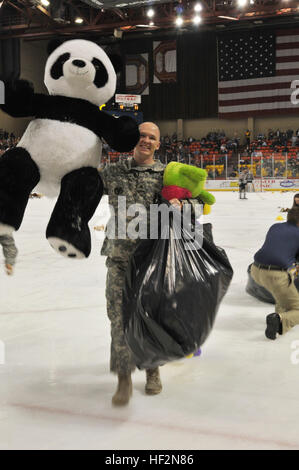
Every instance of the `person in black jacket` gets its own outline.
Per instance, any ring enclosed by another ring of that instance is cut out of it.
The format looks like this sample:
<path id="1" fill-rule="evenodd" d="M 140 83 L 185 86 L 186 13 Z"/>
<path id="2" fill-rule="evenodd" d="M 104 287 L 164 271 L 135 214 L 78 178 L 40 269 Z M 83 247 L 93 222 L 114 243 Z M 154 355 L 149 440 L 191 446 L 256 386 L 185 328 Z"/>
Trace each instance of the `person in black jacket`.
<path id="1" fill-rule="evenodd" d="M 272 295 L 275 301 L 275 313 L 269 314 L 266 318 L 267 327 L 265 331 L 266 337 L 275 341 L 277 333 L 283 334 L 299 323 L 299 293 L 294 283 L 294 279 L 298 274 L 297 258 L 299 253 L 299 208 L 293 208 L 288 211 L 287 222 L 283 223 L 277 223 L 271 226 L 266 236 L 266 240 L 260 250 L 258 250 L 254 257 L 254 262 L 251 268 L 251 275 L 254 281 L 269 291 Z"/>
<path id="2" fill-rule="evenodd" d="M 295 193 L 293 200 L 293 204 L 292 208 L 299 208 L 299 193 L 297 193 L 296 195 Z"/>
<path id="3" fill-rule="evenodd" d="M 294 195 L 292 209 L 297 208 L 299 208 L 299 193 L 297 193 Z M 281 211 L 279 212 L 287 212 L 291 209 L 287 208 L 281 208 Z"/>

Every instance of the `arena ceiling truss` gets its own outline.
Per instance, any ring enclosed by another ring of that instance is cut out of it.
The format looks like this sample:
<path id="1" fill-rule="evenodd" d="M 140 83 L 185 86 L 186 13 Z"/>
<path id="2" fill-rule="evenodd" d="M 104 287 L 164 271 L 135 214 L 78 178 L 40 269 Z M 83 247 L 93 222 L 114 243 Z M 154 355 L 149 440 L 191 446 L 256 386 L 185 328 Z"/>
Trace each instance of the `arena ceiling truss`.
<path id="1" fill-rule="evenodd" d="M 175 23 L 177 16 L 181 16 L 184 22 L 179 31 L 191 31 L 195 29 L 233 29 L 271 24 L 283 24 L 293 25 L 299 21 L 299 10 L 298 1 L 290 0 L 205 0 L 193 1 L 181 0 L 176 2 L 169 0 L 41 0 L 0 0 L 0 39 L 16 37 L 31 39 L 47 39 L 59 36 L 67 37 L 98 36 L 117 38 L 132 36 L 132 33 L 147 34 L 170 32 L 178 29 Z M 200 24 L 194 25 L 194 7 L 196 3 L 200 3 L 202 8 L 199 14 L 201 19 Z M 156 12 L 152 20 L 146 15 L 150 6 Z"/>

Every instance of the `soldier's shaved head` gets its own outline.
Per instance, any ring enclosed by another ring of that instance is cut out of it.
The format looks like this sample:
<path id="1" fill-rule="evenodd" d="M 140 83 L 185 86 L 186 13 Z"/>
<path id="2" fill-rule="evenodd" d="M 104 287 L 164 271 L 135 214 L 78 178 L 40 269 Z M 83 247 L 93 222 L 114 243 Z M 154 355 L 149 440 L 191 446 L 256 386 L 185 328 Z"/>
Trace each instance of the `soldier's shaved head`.
<path id="1" fill-rule="evenodd" d="M 139 125 L 140 139 L 134 150 L 134 158 L 138 164 L 154 164 L 154 154 L 156 150 L 160 148 L 160 132 L 159 128 L 155 123 L 151 122 L 145 122 Z"/>
<path id="2" fill-rule="evenodd" d="M 139 128 L 140 133 L 142 129 L 145 129 L 150 130 L 157 134 L 158 139 L 160 142 L 160 130 L 158 126 L 155 123 L 151 122 L 145 122 L 141 124 L 140 123 Z"/>

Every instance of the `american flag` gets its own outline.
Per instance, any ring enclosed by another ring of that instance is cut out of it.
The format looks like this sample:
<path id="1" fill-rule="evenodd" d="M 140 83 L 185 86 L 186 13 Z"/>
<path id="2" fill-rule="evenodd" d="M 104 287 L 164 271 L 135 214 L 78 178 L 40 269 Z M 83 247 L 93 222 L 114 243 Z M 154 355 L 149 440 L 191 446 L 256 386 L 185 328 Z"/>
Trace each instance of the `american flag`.
<path id="1" fill-rule="evenodd" d="M 233 118 L 270 115 L 282 113 L 299 114 L 299 105 L 291 103 L 291 94 L 294 90 L 290 88 L 293 80 L 299 79 L 299 29 L 291 30 L 257 32 L 259 31 L 234 33 L 228 36 L 224 36 L 218 39 L 218 112 L 220 118 Z"/>

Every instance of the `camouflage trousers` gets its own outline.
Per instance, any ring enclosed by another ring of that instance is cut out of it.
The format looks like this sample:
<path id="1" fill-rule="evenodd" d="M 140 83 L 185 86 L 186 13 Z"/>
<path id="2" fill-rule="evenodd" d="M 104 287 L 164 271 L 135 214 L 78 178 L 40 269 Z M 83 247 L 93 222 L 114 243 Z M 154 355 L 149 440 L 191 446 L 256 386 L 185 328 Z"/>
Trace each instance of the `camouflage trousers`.
<path id="1" fill-rule="evenodd" d="M 108 257 L 106 261 L 107 271 L 106 290 L 107 312 L 111 325 L 111 344 L 110 367 L 111 372 L 127 374 L 131 372 L 136 368 L 130 351 L 126 343 L 123 330 L 122 311 L 122 294 L 128 261 L 115 260 Z"/>

